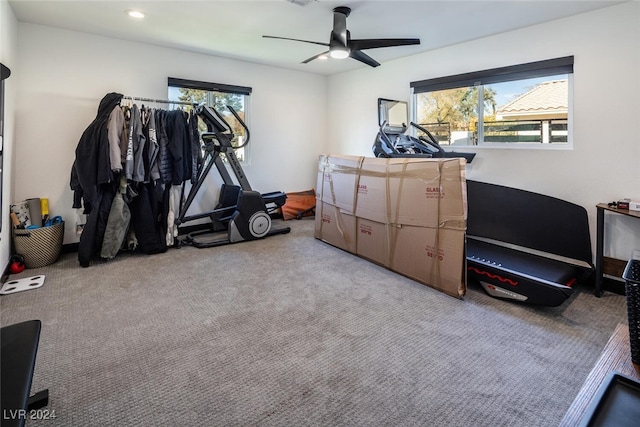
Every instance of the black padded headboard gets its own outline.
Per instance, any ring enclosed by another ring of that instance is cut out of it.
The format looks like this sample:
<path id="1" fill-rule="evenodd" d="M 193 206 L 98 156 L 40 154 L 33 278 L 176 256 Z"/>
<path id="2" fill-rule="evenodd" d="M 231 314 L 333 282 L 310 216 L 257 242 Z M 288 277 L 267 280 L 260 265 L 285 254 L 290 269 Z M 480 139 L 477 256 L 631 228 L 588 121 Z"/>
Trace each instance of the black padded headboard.
<path id="1" fill-rule="evenodd" d="M 487 238 L 561 256 L 583 261 L 592 266 L 592 252 L 587 213 L 583 207 L 560 199 L 524 190 L 499 185 L 467 180 L 467 194 L 468 208 L 467 235 Z"/>

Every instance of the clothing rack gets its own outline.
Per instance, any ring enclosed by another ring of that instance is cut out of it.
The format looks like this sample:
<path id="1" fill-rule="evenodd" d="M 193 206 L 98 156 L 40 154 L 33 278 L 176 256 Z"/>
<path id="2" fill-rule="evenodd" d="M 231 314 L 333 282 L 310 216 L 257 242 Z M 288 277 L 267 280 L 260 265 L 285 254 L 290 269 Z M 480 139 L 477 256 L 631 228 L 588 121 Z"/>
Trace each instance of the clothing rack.
<path id="1" fill-rule="evenodd" d="M 198 104 L 194 102 L 182 101 L 173 101 L 169 100 L 155 99 L 139 97 L 127 96 L 123 96 L 121 100 L 127 100 L 144 102 L 157 103 L 169 104 L 184 105 L 188 105 L 195 106 Z"/>

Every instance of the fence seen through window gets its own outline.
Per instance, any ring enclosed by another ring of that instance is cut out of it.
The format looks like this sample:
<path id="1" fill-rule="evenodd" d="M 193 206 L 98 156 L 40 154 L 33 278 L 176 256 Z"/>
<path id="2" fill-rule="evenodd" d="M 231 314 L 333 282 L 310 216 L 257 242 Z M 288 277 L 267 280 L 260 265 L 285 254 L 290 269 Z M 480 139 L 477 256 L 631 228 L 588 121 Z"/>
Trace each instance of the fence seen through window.
<path id="1" fill-rule="evenodd" d="M 573 56 L 527 64 L 411 83 L 414 94 L 414 111 L 416 123 L 430 131 L 442 146 L 531 146 L 535 145 L 554 146 L 570 146 L 571 89 L 573 66 Z"/>

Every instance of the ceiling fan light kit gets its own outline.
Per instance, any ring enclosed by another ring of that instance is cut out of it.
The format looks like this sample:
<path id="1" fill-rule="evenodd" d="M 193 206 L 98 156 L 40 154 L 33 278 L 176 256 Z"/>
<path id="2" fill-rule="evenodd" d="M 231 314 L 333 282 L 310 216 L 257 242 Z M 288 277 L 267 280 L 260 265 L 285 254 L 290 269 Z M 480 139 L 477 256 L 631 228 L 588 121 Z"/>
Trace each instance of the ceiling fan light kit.
<path id="1" fill-rule="evenodd" d="M 328 54 L 333 58 L 343 59 L 349 57 L 372 67 L 378 67 L 380 64 L 361 50 L 368 49 L 412 45 L 420 44 L 420 40 L 416 38 L 392 39 L 351 39 L 351 35 L 346 26 L 346 18 L 350 15 L 351 11 L 350 7 L 341 6 L 333 9 L 333 28 L 330 35 L 330 42 L 326 43 L 283 37 L 263 35 L 264 38 L 280 39 L 315 44 L 325 46 L 329 48 L 329 50 L 316 55 L 301 62 L 307 63 L 313 60 L 321 58 Z"/>
<path id="2" fill-rule="evenodd" d="M 330 55 L 332 58 L 339 59 L 343 59 L 348 58 L 350 53 L 348 49 L 341 47 L 338 47 L 330 49 Z"/>

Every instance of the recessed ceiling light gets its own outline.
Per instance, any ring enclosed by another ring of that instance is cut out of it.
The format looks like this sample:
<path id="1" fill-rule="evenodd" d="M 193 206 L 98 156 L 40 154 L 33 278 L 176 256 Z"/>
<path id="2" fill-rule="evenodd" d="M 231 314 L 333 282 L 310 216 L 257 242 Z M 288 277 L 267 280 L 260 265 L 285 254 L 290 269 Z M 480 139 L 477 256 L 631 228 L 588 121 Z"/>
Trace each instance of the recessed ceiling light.
<path id="1" fill-rule="evenodd" d="M 306 6 L 315 1 L 318 1 L 316 0 L 287 0 L 288 2 L 301 6 Z"/>
<path id="2" fill-rule="evenodd" d="M 320 57 L 319 55 L 317 59 L 323 60 L 327 60 L 328 58 L 328 56 L 326 55 L 321 55 Z"/>
<path id="3" fill-rule="evenodd" d="M 130 16 L 130 17 L 138 19 L 142 19 L 146 16 L 145 15 L 143 12 L 135 10 L 129 10 L 125 12 Z"/>

